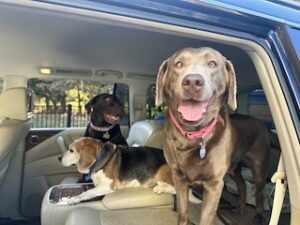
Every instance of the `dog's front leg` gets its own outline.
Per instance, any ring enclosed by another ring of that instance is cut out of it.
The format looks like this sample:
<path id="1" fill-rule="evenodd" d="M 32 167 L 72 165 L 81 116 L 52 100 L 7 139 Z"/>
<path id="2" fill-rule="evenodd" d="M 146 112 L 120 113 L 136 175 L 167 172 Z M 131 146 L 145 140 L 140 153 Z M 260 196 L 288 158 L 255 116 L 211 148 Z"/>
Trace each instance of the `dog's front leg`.
<path id="1" fill-rule="evenodd" d="M 213 225 L 213 221 L 215 217 L 217 209 L 221 195 L 224 184 L 223 179 L 222 180 L 218 180 L 208 181 L 204 183 L 203 184 L 204 188 L 203 199 L 201 214 L 200 221 L 199 225 Z"/>
<path id="2" fill-rule="evenodd" d="M 188 187 L 189 189 L 188 184 L 184 179 L 183 181 L 182 175 L 178 175 L 177 172 L 174 171 L 172 174 L 176 192 L 177 193 L 176 198 L 176 204 L 178 216 L 178 225 L 187 225 L 188 223 Z"/>
<path id="3" fill-rule="evenodd" d="M 88 190 L 80 194 L 81 195 L 74 196 L 69 199 L 68 199 L 67 203 L 70 205 L 76 204 L 82 201 L 88 200 L 96 197 L 105 195 L 114 191 L 110 188 L 110 186 L 101 185 L 94 188 Z"/>

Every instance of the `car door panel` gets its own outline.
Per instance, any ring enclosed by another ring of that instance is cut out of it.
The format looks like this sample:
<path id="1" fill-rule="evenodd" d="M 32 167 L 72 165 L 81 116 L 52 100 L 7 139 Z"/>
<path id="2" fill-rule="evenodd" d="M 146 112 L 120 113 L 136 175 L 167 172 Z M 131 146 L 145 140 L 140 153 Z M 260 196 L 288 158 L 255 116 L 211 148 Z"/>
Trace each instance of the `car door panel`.
<path id="1" fill-rule="evenodd" d="M 41 203 L 45 192 L 52 186 L 60 183 L 65 177 L 79 177 L 80 175 L 75 167 L 63 167 L 56 158 L 66 150 L 68 145 L 76 139 L 82 137 L 84 133 L 84 128 L 70 128 L 56 134 L 31 148 L 25 154 L 24 176 L 22 196 L 22 202 L 21 206 L 23 214 L 27 216 L 39 216 Z M 52 132 L 45 132 L 46 135 Z M 36 134 L 32 133 L 30 134 L 34 135 Z"/>
<path id="2" fill-rule="evenodd" d="M 42 143 L 42 142 L 63 131 L 65 129 L 31 129 L 26 138 L 26 151 L 28 151 L 32 148 Z"/>

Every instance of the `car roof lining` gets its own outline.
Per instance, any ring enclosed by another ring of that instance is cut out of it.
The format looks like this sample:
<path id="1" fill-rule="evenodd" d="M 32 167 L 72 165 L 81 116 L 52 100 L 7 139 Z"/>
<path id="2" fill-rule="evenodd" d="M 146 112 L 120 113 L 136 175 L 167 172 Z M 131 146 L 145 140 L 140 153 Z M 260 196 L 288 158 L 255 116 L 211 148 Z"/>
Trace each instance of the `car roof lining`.
<path id="1" fill-rule="evenodd" d="M 45 77 L 39 73 L 39 67 L 50 67 L 80 70 L 91 70 L 94 75 L 90 77 L 86 76 L 86 79 L 97 79 L 96 70 L 110 70 L 119 71 L 124 75 L 121 82 L 128 83 L 135 77 L 130 75 L 151 75 L 152 81 L 156 74 L 160 63 L 175 51 L 183 47 L 188 47 L 210 46 L 222 52 L 236 66 L 236 70 L 239 75 L 246 74 L 244 78 L 248 80 L 247 84 L 256 84 L 258 80 L 255 69 L 249 56 L 239 47 L 222 43 L 216 38 L 209 37 L 210 41 L 204 36 L 200 38 L 199 33 L 192 35 L 188 33 L 155 28 L 148 22 L 124 17 L 102 13 L 63 7 L 53 7 L 46 9 L 32 8 L 20 6 L 18 7 L 4 4 L 0 9 L 0 25 L 6 29 L 0 39 L 3 44 L 0 49 L 3 54 L 0 61 L 0 75 L 15 74 L 30 77 Z M 65 77 L 78 78 L 71 75 Z M 65 78 L 60 75 L 56 78 Z M 104 78 L 109 81 L 109 76 Z M 45 5 L 33 3 L 33 5 Z"/>

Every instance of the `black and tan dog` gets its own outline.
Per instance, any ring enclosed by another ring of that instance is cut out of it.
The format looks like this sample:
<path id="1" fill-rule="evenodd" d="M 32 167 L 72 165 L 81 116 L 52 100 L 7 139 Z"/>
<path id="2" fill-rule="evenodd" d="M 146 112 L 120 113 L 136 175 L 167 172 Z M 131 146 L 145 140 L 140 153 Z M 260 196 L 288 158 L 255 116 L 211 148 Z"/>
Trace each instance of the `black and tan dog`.
<path id="1" fill-rule="evenodd" d="M 120 118 L 124 113 L 124 109 L 123 106 L 117 97 L 109 94 L 101 94 L 92 98 L 85 106 L 85 107 L 90 118 L 84 136 L 87 137 L 97 138 L 103 142 L 109 141 L 117 145 L 127 145 L 126 139 L 122 135 L 118 122 Z"/>
<path id="2" fill-rule="evenodd" d="M 257 205 L 257 220 L 263 223 L 262 210 L 262 189 L 265 183 L 267 160 L 267 155 L 270 148 L 270 140 L 268 132 L 256 119 L 236 116 L 231 120 L 227 111 L 226 101 L 232 110 L 236 110 L 236 80 L 234 68 L 231 62 L 214 49 L 205 47 L 206 48 L 187 48 L 180 50 L 164 61 L 160 67 L 156 84 L 156 105 L 160 106 L 165 98 L 168 104 L 168 114 L 164 129 L 167 138 L 163 145 L 165 158 L 171 168 L 177 195 L 178 225 L 187 225 L 188 187 L 202 185 L 204 190 L 203 195 L 202 211 L 199 225 L 212 225 L 218 205 L 224 184 L 223 178 L 226 172 L 230 173 L 238 183 L 239 191 L 243 191 L 239 207 L 244 208 L 245 196 L 245 190 L 240 172 L 239 163 L 243 160 L 247 162 L 252 170 L 257 189 L 256 195 Z"/>
<path id="3" fill-rule="evenodd" d="M 90 175 L 95 188 L 88 190 L 77 196 L 72 197 L 68 200 L 68 204 L 75 204 L 95 197 L 104 195 L 113 192 L 118 189 L 129 187 L 138 187 L 140 186 L 152 188 L 155 193 L 159 194 L 165 192 L 174 194 L 175 190 L 173 186 L 171 171 L 165 160 L 162 150 L 148 147 L 136 147 L 118 146 L 106 141 L 104 145 L 100 140 L 87 137 L 83 137 L 70 144 L 69 148 L 59 159 L 64 166 L 76 165 L 79 172 Z"/>

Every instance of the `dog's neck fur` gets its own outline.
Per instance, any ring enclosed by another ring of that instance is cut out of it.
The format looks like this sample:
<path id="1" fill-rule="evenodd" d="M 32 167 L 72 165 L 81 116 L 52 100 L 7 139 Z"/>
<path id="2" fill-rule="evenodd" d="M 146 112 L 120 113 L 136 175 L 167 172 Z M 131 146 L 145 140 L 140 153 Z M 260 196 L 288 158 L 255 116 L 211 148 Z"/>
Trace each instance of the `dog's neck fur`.
<path id="1" fill-rule="evenodd" d="M 169 148 L 174 150 L 168 153 L 172 159 L 173 158 L 174 167 L 177 172 L 181 173 L 185 180 L 191 185 L 198 184 L 192 181 L 198 180 L 194 177 L 194 173 L 189 173 L 184 169 L 189 165 L 192 160 L 197 159 L 197 167 L 201 168 L 206 165 L 215 154 L 220 154 L 220 150 L 215 151 L 214 146 L 220 142 L 227 141 L 221 138 L 224 137 L 224 127 L 228 126 L 229 119 L 226 108 L 222 107 L 217 115 L 217 121 L 215 126 L 216 128 L 205 137 L 204 140 L 198 139 L 189 139 L 181 134 L 179 130 L 175 126 L 172 122 L 169 115 L 165 127 L 169 127 L 169 131 L 166 143 Z M 200 144 L 201 141 L 204 141 L 206 145 L 206 155 L 203 159 L 199 156 Z M 204 180 L 207 178 L 205 174 L 200 174 Z M 184 158 L 190 160 L 182 160 Z M 228 157 L 231 158 L 231 153 Z M 229 149 L 232 147 L 230 145 Z"/>

